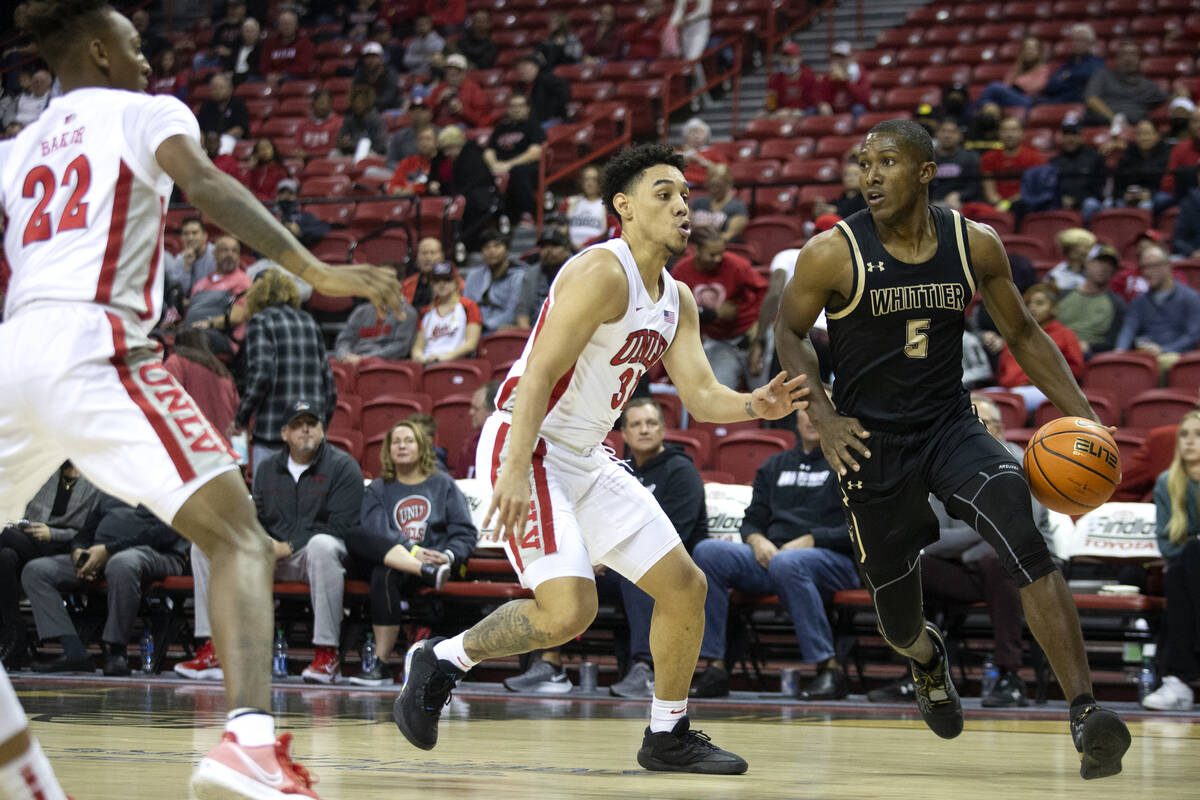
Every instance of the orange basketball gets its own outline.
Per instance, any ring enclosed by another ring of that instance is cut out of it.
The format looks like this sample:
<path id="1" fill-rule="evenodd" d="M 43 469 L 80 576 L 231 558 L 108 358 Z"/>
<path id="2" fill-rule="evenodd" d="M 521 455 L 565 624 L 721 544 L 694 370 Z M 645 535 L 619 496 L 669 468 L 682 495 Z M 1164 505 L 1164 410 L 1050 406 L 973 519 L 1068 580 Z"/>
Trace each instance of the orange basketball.
<path id="1" fill-rule="evenodd" d="M 1063 417 L 1051 421 L 1038 430 L 1029 443 L 1024 456 L 1024 468 L 1034 497 L 1051 510 L 1070 515 L 1083 514 L 1103 504 L 1110 498 L 1121 479 L 1120 455 L 1117 445 L 1106 427 L 1090 420 L 1074 417 Z"/>

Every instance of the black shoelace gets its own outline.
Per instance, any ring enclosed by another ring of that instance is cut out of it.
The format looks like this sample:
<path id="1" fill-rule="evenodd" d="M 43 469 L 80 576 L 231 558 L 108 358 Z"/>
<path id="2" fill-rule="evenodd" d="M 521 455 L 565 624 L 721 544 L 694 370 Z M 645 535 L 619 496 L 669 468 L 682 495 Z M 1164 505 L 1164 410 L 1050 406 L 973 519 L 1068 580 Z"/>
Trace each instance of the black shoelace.
<path id="1" fill-rule="evenodd" d="M 424 695 L 424 707 L 427 712 L 436 715 L 440 715 L 441 709 L 450 703 L 455 682 L 453 678 L 439 671 L 435 670 L 431 675 L 426 685 Z"/>

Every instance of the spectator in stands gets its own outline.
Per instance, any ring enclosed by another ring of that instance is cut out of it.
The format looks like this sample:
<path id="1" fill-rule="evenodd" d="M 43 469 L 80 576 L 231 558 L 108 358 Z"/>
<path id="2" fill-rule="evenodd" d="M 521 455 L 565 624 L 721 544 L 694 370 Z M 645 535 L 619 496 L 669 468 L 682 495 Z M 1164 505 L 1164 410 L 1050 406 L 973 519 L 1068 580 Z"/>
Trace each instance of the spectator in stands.
<path id="1" fill-rule="evenodd" d="M 1171 100 L 1168 106 L 1167 133 L 1165 140 L 1172 147 L 1190 136 L 1189 128 L 1192 114 L 1196 109 L 1195 103 L 1186 96 L 1177 96 Z"/>
<path id="2" fill-rule="evenodd" d="M 143 506 L 133 507 L 107 495 L 101 495 L 83 527 L 70 542 L 70 552 L 32 559 L 23 569 L 20 581 L 30 601 L 39 639 L 59 639 L 64 653 L 51 661 L 34 664 L 33 671 L 44 673 L 82 671 L 92 673 L 93 667 L 61 596 L 61 592 L 80 589 L 103 579 L 107 584 L 107 614 L 102 638 L 105 654 L 103 675 L 124 676 L 131 673 L 126 650 L 141 603 L 143 585 L 171 576 L 187 575 L 189 542 Z"/>
<path id="3" fill-rule="evenodd" d="M 217 268 L 213 245 L 209 243 L 207 230 L 201 217 L 197 216 L 189 216 L 182 221 L 180 231 L 182 249 L 175 255 L 165 254 L 165 268 L 168 279 L 181 288 L 185 296 L 190 296 L 193 288 L 198 282 L 215 272 Z"/>
<path id="4" fill-rule="evenodd" d="M 822 452 L 819 434 L 804 411 L 796 411 L 797 444 L 793 449 L 772 455 L 756 472 L 752 499 L 741 524 L 742 543 L 710 538 L 698 543 L 693 558 L 709 580 L 705 610 L 705 632 L 700 655 L 708 659 L 707 668 L 692 685 L 691 697 L 714 697 L 728 694 L 728 674 L 723 662 L 726 646 L 725 632 L 730 588 L 746 592 L 777 594 L 791 617 L 803 661 L 819 665 L 816 678 L 795 696 L 802 700 L 835 700 L 849 695 L 848 679 L 837 659 L 824 604 L 837 591 L 859 587 L 836 473 L 831 469 Z"/>
<path id="5" fill-rule="evenodd" d="M 222 344 L 221 352 L 233 354 L 237 348 L 236 343 L 241 340 L 244 330 L 243 325 L 246 318 L 245 300 L 244 296 L 251 284 L 251 280 L 240 264 L 240 244 L 231 236 L 225 235 L 218 238 L 213 247 L 213 257 L 216 267 L 211 274 L 197 280 L 193 283 L 185 320 L 186 324 L 214 330 L 223 334 L 213 339 Z"/>
<path id="6" fill-rule="evenodd" d="M 813 205 L 813 215 L 814 219 L 823 215 L 832 214 L 843 219 L 858 211 L 867 209 L 867 204 L 860 190 L 861 169 L 856 157 L 843 160 L 842 168 L 842 193 L 830 203 L 818 200 Z"/>
<path id="7" fill-rule="evenodd" d="M 417 328 L 418 313 L 406 302 L 399 317 L 391 308 L 382 320 L 371 303 L 362 303 L 354 308 L 337 337 L 333 356 L 342 362 L 357 366 L 364 358 L 378 358 L 388 360 L 402 360 L 408 358 Z"/>
<path id="8" fill-rule="evenodd" d="M 435 86 L 429 96 L 429 101 L 434 109 L 434 118 L 437 126 L 459 125 L 476 128 L 485 127 L 490 123 L 493 113 L 488 97 L 478 83 L 466 76 L 467 60 L 462 54 L 452 54 L 445 59 L 444 79 Z"/>
<path id="9" fill-rule="evenodd" d="M 246 381 L 231 433 L 244 430 L 253 418 L 254 427 L 251 432 L 252 460 L 256 474 L 270 456 L 284 451 L 287 444 L 282 430 L 294 416 L 293 410 L 297 403 L 315 397 L 322 398 L 319 406 L 313 405 L 314 412 L 325 410 L 319 421 L 327 425 L 336 406 L 337 392 L 320 329 L 308 313 L 300 310 L 296 286 L 282 271 L 272 269 L 262 272 L 246 296 L 246 306 L 249 317 L 245 336 Z"/>
<path id="10" fill-rule="evenodd" d="M 1150 112 L 1168 99 L 1168 94 L 1154 81 L 1142 74 L 1140 70 L 1141 51 L 1136 41 L 1126 39 L 1120 43 L 1113 66 L 1098 69 L 1088 81 L 1084 94 L 1088 111 L 1083 123 L 1090 125 L 1108 125 L 1114 123 L 1119 115 L 1124 123 L 1136 123 L 1149 116 Z"/>
<path id="11" fill-rule="evenodd" d="M 739 241 L 741 235 L 749 221 L 749 212 L 744 202 L 736 196 L 733 190 L 733 182 L 728 166 L 721 164 L 715 164 L 707 169 L 707 184 L 708 194 L 692 201 L 692 225 L 711 228 L 717 231 L 724 242 Z"/>
<path id="12" fill-rule="evenodd" d="M 834 44 L 829 56 L 829 71 L 820 77 L 818 84 L 818 112 L 823 115 L 851 113 L 856 117 L 868 109 L 870 102 L 870 88 L 868 77 L 852 59 L 852 47 L 848 41 L 840 41 Z"/>
<path id="13" fill-rule="evenodd" d="M 548 22 L 548 30 L 546 36 L 536 45 L 536 51 L 540 56 L 540 63 L 550 70 L 562 64 L 576 64 L 583 60 L 584 52 L 580 37 L 573 31 L 567 14 L 559 11 L 551 13 Z"/>
<path id="14" fill-rule="evenodd" d="M 581 34 L 580 39 L 585 55 L 585 61 L 590 63 L 620 60 L 623 45 L 622 28 L 616 21 L 614 6 L 610 3 L 603 3 L 598 10 L 595 26 Z"/>
<path id="15" fill-rule="evenodd" d="M 1144 119 L 1136 124 L 1133 146 L 1127 146 L 1124 139 L 1118 137 L 1111 140 L 1109 149 L 1124 149 L 1113 175 L 1113 200 L 1116 205 L 1152 210 L 1155 193 L 1165 177 L 1171 148 L 1162 138 L 1157 126 L 1149 119 Z"/>
<path id="16" fill-rule="evenodd" d="M 712 0 L 674 0 L 673 7 L 668 24 L 678 30 L 679 48 L 674 57 L 692 61 L 693 71 L 690 80 L 692 88 L 702 87 L 708 83 L 700 57 L 708 47 L 711 35 Z M 712 102 L 707 90 L 700 98 L 703 104 Z"/>
<path id="17" fill-rule="evenodd" d="M 1200 108 L 1191 112 L 1188 123 L 1187 134 L 1171 149 L 1166 170 L 1162 178 L 1161 191 L 1175 199 L 1184 197 L 1190 188 L 1197 185 L 1197 165 L 1200 165 Z"/>
<path id="18" fill-rule="evenodd" d="M 307 582 L 313 611 L 314 660 L 302 673 L 305 682 L 328 684 L 336 682 L 340 675 L 339 642 L 343 610 L 346 540 L 359 534 L 363 492 L 362 470 L 350 455 L 325 441 L 323 419 L 329 418 L 319 400 L 311 399 L 292 401 L 276 422 L 285 447 L 256 466 L 252 491 L 260 522 L 271 538 L 275 556 L 274 580 Z M 206 640 L 194 659 L 176 665 L 175 671 L 187 678 L 221 678 L 221 667 L 211 646 L 208 607 L 209 562 L 200 548 L 191 546 L 195 589 L 195 638 Z"/>
<path id="19" fill-rule="evenodd" d="M 1194 188 L 1189 191 L 1180 204 L 1179 211 L 1172 233 L 1172 249 L 1175 254 L 1187 258 L 1200 258 L 1200 188 Z"/>
<path id="20" fill-rule="evenodd" d="M 410 74 L 427 75 L 432 72 L 434 59 L 440 57 L 446 42 L 434 29 L 433 17 L 427 13 L 423 13 L 416 18 L 412 37 L 406 45 L 403 60 L 404 67 Z"/>
<path id="21" fill-rule="evenodd" d="M 224 59 L 233 56 L 242 41 L 242 27 L 247 15 L 245 2 L 241 0 L 235 0 L 226 4 L 226 16 L 213 25 L 213 33 L 211 41 L 215 54 Z"/>
<path id="22" fill-rule="evenodd" d="M 495 64 L 498 54 L 498 46 L 492 38 L 492 24 L 490 11 L 480 8 L 472 12 L 471 23 L 458 42 L 458 49 L 467 59 L 470 67 L 474 69 L 491 69 Z"/>
<path id="23" fill-rule="evenodd" d="M 581 171 L 579 180 L 580 194 L 571 196 L 566 203 L 565 215 L 568 225 L 570 242 L 573 248 L 581 248 L 589 241 L 599 236 L 605 231 L 607 215 L 601 192 L 601 171 L 596 165 L 589 165 Z"/>
<path id="24" fill-rule="evenodd" d="M 296 12 L 289 10 L 280 11 L 277 18 L 275 31 L 267 36 L 263 44 L 259 67 L 259 73 L 272 83 L 277 84 L 282 80 L 305 79 L 313 73 L 314 54 L 312 42 L 300 31 Z"/>
<path id="25" fill-rule="evenodd" d="M 964 146 L 968 149 L 982 154 L 995 149 L 1002 149 L 1004 145 L 1000 138 L 999 128 L 1001 123 L 1002 109 L 994 104 L 985 104 L 973 115 L 967 127 Z"/>
<path id="26" fill-rule="evenodd" d="M 1078 288 L 1086 282 L 1085 266 L 1096 244 L 1096 236 L 1084 228 L 1070 228 L 1060 231 L 1055 237 L 1057 245 L 1064 259 L 1048 272 L 1047 279 L 1055 285 L 1061 294 Z M 1107 251 L 1096 251 L 1103 252 L 1107 257 Z"/>
<path id="27" fill-rule="evenodd" d="M 409 419 L 396 424 L 386 433 L 380 453 L 381 473 L 365 490 L 361 505 L 361 531 L 348 539 L 355 556 L 371 566 L 371 619 L 376 643 L 377 667 L 349 680 L 362 685 L 390 684 L 394 677 L 389 663 L 405 616 L 406 601 L 421 587 L 441 589 L 451 575 L 462 575 L 478 537 L 466 498 L 449 475 L 436 469 L 432 443 L 422 427 Z"/>
<path id="28" fill-rule="evenodd" d="M 434 265 L 445 260 L 442 242 L 434 237 L 425 237 L 417 243 L 415 263 L 416 271 L 402 282 L 401 291 L 405 298 L 414 308 L 423 309 L 432 301 L 433 296 L 430 276 Z"/>
<path id="29" fill-rule="evenodd" d="M 981 194 L 980 177 L 980 158 L 977 154 L 962 147 L 963 135 L 962 130 L 953 118 L 945 118 L 938 123 L 935 138 L 935 160 L 938 166 L 937 174 L 930 186 L 930 201 L 959 210 L 964 203 L 977 202 Z"/>
<path id="30" fill-rule="evenodd" d="M 1079 340 L 1085 359 L 1097 353 L 1112 350 L 1124 319 L 1126 304 L 1123 298 L 1111 289 L 1110 285 L 1119 265 L 1119 256 L 1114 248 L 1107 244 L 1095 246 L 1087 257 L 1084 272 L 1084 282 L 1061 298 L 1058 305 L 1058 320 L 1075 333 Z"/>
<path id="31" fill-rule="evenodd" d="M 1168 610 L 1162 641 L 1164 652 L 1158 660 L 1165 674 L 1161 687 L 1142 700 L 1142 705 L 1148 709 L 1190 711 L 1194 702 L 1194 692 L 1188 684 L 1200 677 L 1196 654 L 1200 649 L 1200 619 L 1197 610 L 1200 604 L 1200 488 L 1200 410 L 1185 414 L 1178 428 L 1174 458 L 1169 468 L 1158 477 L 1154 487 L 1154 500 L 1156 508 L 1156 530 L 1159 550 L 1167 562 L 1164 574 L 1164 587 Z"/>
<path id="32" fill-rule="evenodd" d="M 264 205 L 275 199 L 277 187 L 280 181 L 289 177 L 272 139 L 264 137 L 257 140 L 249 160 L 245 184 Z"/>
<path id="33" fill-rule="evenodd" d="M 664 56 L 663 41 L 671 18 L 665 7 L 663 0 L 646 0 L 644 15 L 639 15 L 638 19 L 626 25 L 623 37 L 626 43 L 625 58 L 629 60 L 655 60 Z"/>
<path id="34" fill-rule="evenodd" d="M 1046 164 L 1045 157 L 1036 149 L 1024 143 L 1024 128 L 1022 122 L 1014 117 L 1007 117 L 1000 123 L 999 133 L 1003 148 L 984 153 L 981 159 L 982 190 L 986 202 L 1006 212 L 1012 205 L 1020 200 L 1020 180 L 1026 168 Z"/>
<path id="35" fill-rule="evenodd" d="M 189 82 L 189 77 L 187 72 L 181 69 L 175 50 L 169 48 L 159 52 L 153 63 L 152 72 L 146 92 L 152 94 L 169 94 L 181 99 L 186 99 Z"/>
<path id="36" fill-rule="evenodd" d="M 448 262 L 441 262 L 433 266 L 430 277 L 433 289 L 432 301 L 424 308 L 412 347 L 411 359 L 418 363 L 433 363 L 471 357 L 477 350 L 483 326 L 479 305 L 475 301 L 461 296 L 461 282 L 453 265 Z"/>
<path id="37" fill-rule="evenodd" d="M 1148 291 L 1135 297 L 1131 303 L 1116 344 L 1116 350 L 1136 349 L 1156 355 L 1163 371 L 1169 370 L 1182 354 L 1200 345 L 1200 293 L 1175 279 L 1167 253 L 1162 247 L 1155 245 L 1144 248 L 1139 255 L 1139 265 L 1148 285 Z"/>
<path id="38" fill-rule="evenodd" d="M 437 156 L 437 130 L 431 125 L 418 130 L 416 138 L 418 147 L 416 153 L 403 159 L 397 164 L 394 172 L 386 188 L 388 194 L 396 196 L 424 196 L 431 176 L 432 159 Z"/>
<path id="39" fill-rule="evenodd" d="M 1063 208 L 1080 211 L 1085 222 L 1102 207 L 1108 176 L 1106 160 L 1096 149 L 1085 144 L 1081 127 L 1076 120 L 1069 118 L 1061 125 L 1060 151 L 1049 163 L 1059 171 L 1059 198 Z"/>
<path id="40" fill-rule="evenodd" d="M 42 68 L 33 73 L 28 86 L 17 98 L 15 115 L 12 120 L 26 126 L 37 120 L 52 98 L 51 90 L 53 79 L 49 71 Z"/>
<path id="41" fill-rule="evenodd" d="M 787 41 L 782 45 L 779 69 L 769 77 L 767 85 L 766 110 L 781 115 L 800 117 L 816 109 L 818 102 L 818 78 L 811 68 L 804 64 L 800 45 L 792 41 Z"/>
<path id="42" fill-rule="evenodd" d="M 363 45 L 360 60 L 353 77 L 353 85 L 366 85 L 374 88 L 376 97 L 374 106 L 377 111 L 382 112 L 400 107 L 402 103 L 402 94 L 399 75 L 395 68 L 385 62 L 383 48 L 378 42 L 370 41 Z"/>
<path id="43" fill-rule="evenodd" d="M 544 128 L 548 128 L 567 119 L 570 96 L 570 85 L 566 80 L 554 74 L 551 68 L 543 64 L 540 54 L 526 54 L 519 58 L 516 64 L 517 80 L 513 87 L 513 95 L 523 95 L 528 98 L 531 109 L 530 117 Z"/>
<path id="44" fill-rule="evenodd" d="M 1058 291 L 1053 284 L 1039 283 L 1028 288 L 1023 294 L 1023 298 L 1032 318 L 1058 347 L 1076 380 L 1081 380 L 1085 370 L 1083 352 L 1077 335 L 1057 319 Z M 1032 413 L 1046 398 L 1045 394 L 1032 383 L 1006 344 L 1000 354 L 997 366 L 997 383 L 1006 389 L 1021 395 L 1025 400 L 1027 410 Z"/>
<path id="45" fill-rule="evenodd" d="M 299 204 L 297 196 L 299 185 L 295 179 L 289 177 L 279 181 L 276 187 L 275 201 L 272 207 L 272 212 L 303 245 L 312 247 L 329 233 L 330 225 L 304 209 Z"/>
<path id="46" fill-rule="evenodd" d="M 37 558 L 70 552 L 70 544 L 74 536 L 82 529 L 102 494 L 67 460 L 38 491 L 25 507 L 23 520 L 4 526 L 0 534 L 0 660 L 7 669 L 16 669 L 24 664 L 27 656 L 26 629 L 20 610 L 20 579 L 23 567 Z"/>
<path id="47" fill-rule="evenodd" d="M 473 393 L 469 411 L 473 434 L 464 441 L 457 455 L 453 476 L 457 479 L 466 479 L 478 477 L 476 466 L 476 453 L 482 427 L 495 408 L 495 397 L 500 385 L 500 380 L 492 380 L 477 388 Z"/>
<path id="48" fill-rule="evenodd" d="M 527 265 L 509 254 L 507 238 L 494 229 L 488 229 L 481 236 L 481 254 L 485 263 L 468 271 L 465 278 L 464 295 L 479 305 L 484 335 L 516 326 L 516 310 Z"/>
<path id="49" fill-rule="evenodd" d="M 1053 103 L 1084 103 L 1085 89 L 1093 74 L 1104 67 L 1104 60 L 1092 52 L 1096 39 L 1095 32 L 1090 25 L 1080 23 L 1071 27 L 1069 35 L 1071 43 L 1071 54 L 1065 58 L 1051 74 L 1036 102 Z"/>
<path id="50" fill-rule="evenodd" d="M 680 151 L 688 163 L 684 171 L 684 175 L 690 185 L 699 185 L 708 180 L 708 170 L 715 165 L 728 165 L 728 159 L 720 149 L 710 146 L 711 127 L 699 117 L 691 117 L 682 128 L 683 144 Z"/>
<path id="51" fill-rule="evenodd" d="M 210 99 L 203 102 L 197 114 L 199 126 L 202 132 L 215 131 L 223 136 L 234 140 L 243 138 L 249 130 L 249 113 L 243 100 L 233 95 L 233 88 L 229 77 L 222 73 L 215 73 L 209 80 Z M 223 138 L 222 151 L 232 150 L 232 140 L 227 147 Z"/>
<path id="52" fill-rule="evenodd" d="M 940 118 L 954 121 L 962 132 L 966 129 L 971 117 L 971 107 L 968 87 L 965 83 L 957 81 L 942 87 L 941 102 L 936 114 Z"/>
<path id="53" fill-rule="evenodd" d="M 1021 47 L 1016 60 L 1004 80 L 990 83 L 979 96 L 978 104 L 993 103 L 1002 107 L 1017 107 L 1028 108 L 1033 104 L 1036 97 L 1044 91 L 1051 74 L 1051 68 L 1046 58 L 1046 49 L 1036 36 L 1028 35 L 1021 40 Z"/>
<path id="54" fill-rule="evenodd" d="M 537 197 L 538 183 L 538 167 L 545 135 L 541 126 L 532 118 L 529 99 L 520 94 L 514 94 L 509 98 L 507 114 L 493 129 L 483 156 L 485 162 L 496 179 L 507 174 L 508 182 L 504 199 L 505 212 L 511 220 L 532 221 L 541 198 Z"/>
<path id="55" fill-rule="evenodd" d="M 436 138 L 439 128 L 433 125 L 433 109 L 425 97 L 417 96 L 409 103 L 408 112 L 409 124 L 395 131 L 389 138 L 386 152 L 387 167 L 394 170 L 401 160 L 418 154 L 417 132 L 426 127 L 432 127 Z"/>
<path id="56" fill-rule="evenodd" d="M 312 95 L 310 116 L 299 123 L 295 140 L 297 147 L 296 156 L 304 158 L 326 157 L 334 151 L 338 134 L 341 128 L 343 121 L 341 116 L 333 112 L 332 96 L 329 91 L 321 89 Z"/>
<path id="57" fill-rule="evenodd" d="M 438 0 L 438 2 L 428 2 L 427 7 L 433 15 L 433 22 L 437 28 L 447 33 L 456 33 L 460 31 L 466 19 L 466 0 Z"/>
<path id="58" fill-rule="evenodd" d="M 483 151 L 475 141 L 468 140 L 461 128 L 449 125 L 438 133 L 438 154 L 432 165 L 432 180 L 428 183 L 427 194 L 448 197 L 463 196 L 465 200 L 463 216 L 464 223 L 459 239 L 466 248 L 473 249 L 479 246 L 479 233 L 493 220 L 497 194 L 495 180 L 483 156 Z"/>
<path id="59" fill-rule="evenodd" d="M 164 367 L 191 396 L 217 431 L 223 433 L 229 429 L 234 419 L 238 403 L 238 396 L 231 371 L 213 354 L 207 334 L 201 329 L 187 328 L 179 331 L 175 336 L 172 352 L 165 360 Z"/>
<path id="60" fill-rule="evenodd" d="M 368 153 L 384 154 L 386 146 L 386 125 L 381 115 L 375 109 L 375 91 L 368 85 L 355 85 L 350 89 L 349 109 L 342 122 L 337 139 L 337 148 L 343 155 L 364 156 Z"/>
<path id="61" fill-rule="evenodd" d="M 255 18 L 247 18 L 241 24 L 239 38 L 222 58 L 223 66 L 226 72 L 231 73 L 235 86 L 247 81 L 263 80 L 263 75 L 260 71 L 263 43 L 260 24 Z"/>
<path id="62" fill-rule="evenodd" d="M 516 327 L 526 329 L 532 328 L 533 323 L 549 293 L 549 287 L 561 268 L 574 252 L 569 236 L 560 229 L 547 227 L 538 240 L 539 264 L 526 270 L 516 309 Z"/>
<path id="63" fill-rule="evenodd" d="M 141 44 L 141 49 L 147 60 L 151 62 L 164 50 L 169 48 L 169 44 L 165 38 L 154 32 L 150 27 L 150 14 L 145 8 L 137 8 L 130 15 L 130 20 L 138 34 Z"/>
<path id="64" fill-rule="evenodd" d="M 411 414 L 407 417 L 408 421 L 420 427 L 424 432 L 429 442 L 434 443 L 437 439 L 437 421 L 431 414 L 421 412 Z M 437 471 L 449 474 L 447 463 L 448 454 L 445 448 L 434 444 L 433 449 Z"/>
<path id="65" fill-rule="evenodd" d="M 367 38 L 380 12 L 378 0 L 355 0 L 351 7 L 345 8 L 344 15 L 345 28 L 343 33 L 349 40 L 361 42 Z"/>
<path id="66" fill-rule="evenodd" d="M 719 383 L 737 390 L 747 372 L 749 346 L 761 339 L 757 319 L 768 283 L 744 257 L 725 251 L 725 241 L 715 228 L 702 226 L 692 228 L 691 241 L 696 247 L 694 254 L 685 256 L 675 265 L 671 275 L 691 289 L 697 303 L 705 353 Z"/>

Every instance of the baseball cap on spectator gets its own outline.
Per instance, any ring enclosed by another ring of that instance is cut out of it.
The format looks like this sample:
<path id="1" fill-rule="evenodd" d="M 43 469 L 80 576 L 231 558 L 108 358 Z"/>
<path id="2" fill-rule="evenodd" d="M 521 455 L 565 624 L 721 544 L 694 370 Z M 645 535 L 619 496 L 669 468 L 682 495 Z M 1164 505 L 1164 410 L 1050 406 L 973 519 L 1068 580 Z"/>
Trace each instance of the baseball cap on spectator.
<path id="1" fill-rule="evenodd" d="M 305 416 L 310 416 L 319 422 L 322 420 L 320 404 L 314 401 L 306 400 L 298 400 L 289 407 L 288 416 L 284 425 L 290 425 L 299 419 Z"/>
<path id="2" fill-rule="evenodd" d="M 450 280 L 456 278 L 456 271 L 453 265 L 447 261 L 443 261 L 434 265 L 431 271 L 431 281 L 444 280 Z"/>
<path id="3" fill-rule="evenodd" d="M 1105 243 L 1098 243 L 1092 247 L 1087 256 L 1088 260 L 1101 259 L 1107 259 L 1117 268 L 1120 264 L 1120 259 L 1119 255 L 1114 247 Z"/>
<path id="4" fill-rule="evenodd" d="M 1188 98 L 1184 97 L 1175 97 L 1168 106 L 1168 113 L 1175 111 L 1178 108 L 1182 108 L 1189 113 L 1195 110 L 1196 106 L 1194 102 Z"/>
<path id="5" fill-rule="evenodd" d="M 836 214 L 828 213 L 817 217 L 814 222 L 814 232 L 823 232 L 829 230 L 835 226 L 838 222 L 842 221 L 842 217 Z"/>
<path id="6" fill-rule="evenodd" d="M 574 249 L 568 236 L 561 228 L 547 227 L 543 232 L 537 241 L 537 245 L 556 245 L 561 246 L 573 251 Z"/>
<path id="7" fill-rule="evenodd" d="M 1064 133 L 1078 134 L 1082 132 L 1082 127 L 1078 121 L 1069 117 L 1064 120 L 1061 126 L 1061 132 Z"/>
<path id="8" fill-rule="evenodd" d="M 801 49 L 800 45 L 792 41 L 788 41 L 783 44 L 781 50 L 786 55 L 801 55 Z"/>
<path id="9" fill-rule="evenodd" d="M 1155 244 L 1162 244 L 1163 236 L 1161 232 L 1152 228 L 1146 228 L 1136 237 L 1136 241 L 1140 242 L 1141 240 L 1145 239 Z"/>
<path id="10" fill-rule="evenodd" d="M 276 193 L 278 193 L 286 190 L 294 193 L 299 191 L 299 184 L 297 180 L 290 178 L 286 178 L 278 181 L 276 188 Z"/>
<path id="11" fill-rule="evenodd" d="M 845 57 L 850 56 L 853 51 L 851 43 L 845 40 L 841 40 L 834 44 L 831 50 L 832 54 Z"/>
<path id="12" fill-rule="evenodd" d="M 461 54 L 456 53 L 449 56 L 445 59 L 445 68 L 455 68 L 465 70 L 468 68 L 468 63 L 466 57 Z"/>
<path id="13" fill-rule="evenodd" d="M 362 48 L 361 52 L 363 56 L 371 54 L 382 56 L 383 54 L 383 49 L 381 44 L 373 41 L 368 41 Z"/>

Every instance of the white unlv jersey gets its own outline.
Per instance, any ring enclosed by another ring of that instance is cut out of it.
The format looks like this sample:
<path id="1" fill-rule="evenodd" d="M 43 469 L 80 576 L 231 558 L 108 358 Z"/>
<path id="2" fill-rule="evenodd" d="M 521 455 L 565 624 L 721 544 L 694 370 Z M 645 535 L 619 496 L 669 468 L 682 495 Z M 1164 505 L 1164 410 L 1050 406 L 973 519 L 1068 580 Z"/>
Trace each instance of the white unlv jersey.
<path id="1" fill-rule="evenodd" d="M 51 101 L 40 117 L 13 140 L 0 143 L 0 204 L 7 218 L 4 246 L 12 271 L 5 311 L 9 320 L 30 304 L 39 301 L 94 303 L 106 307 L 125 321 L 127 333 L 145 335 L 159 318 L 163 284 L 163 232 L 166 206 L 174 183 L 156 162 L 155 151 L 167 137 L 183 134 L 199 142 L 199 125 L 190 110 L 175 97 L 101 88 L 75 89 Z"/>
<path id="2" fill-rule="evenodd" d="M 657 303 L 651 300 L 629 248 L 622 239 L 616 238 L 585 249 L 570 260 L 596 248 L 607 249 L 620 259 L 629 288 L 626 313 L 617 321 L 600 325 L 575 363 L 554 386 L 540 433 L 551 441 L 582 450 L 602 442 L 620 415 L 641 376 L 656 363 L 673 341 L 678 324 L 679 296 L 677 283 L 665 268 L 661 272 L 664 289 Z M 554 302 L 557 279 L 552 284 L 533 331 L 520 358 L 511 367 L 497 395 L 497 408 L 512 413 L 516 392 L 530 353 Z"/>

